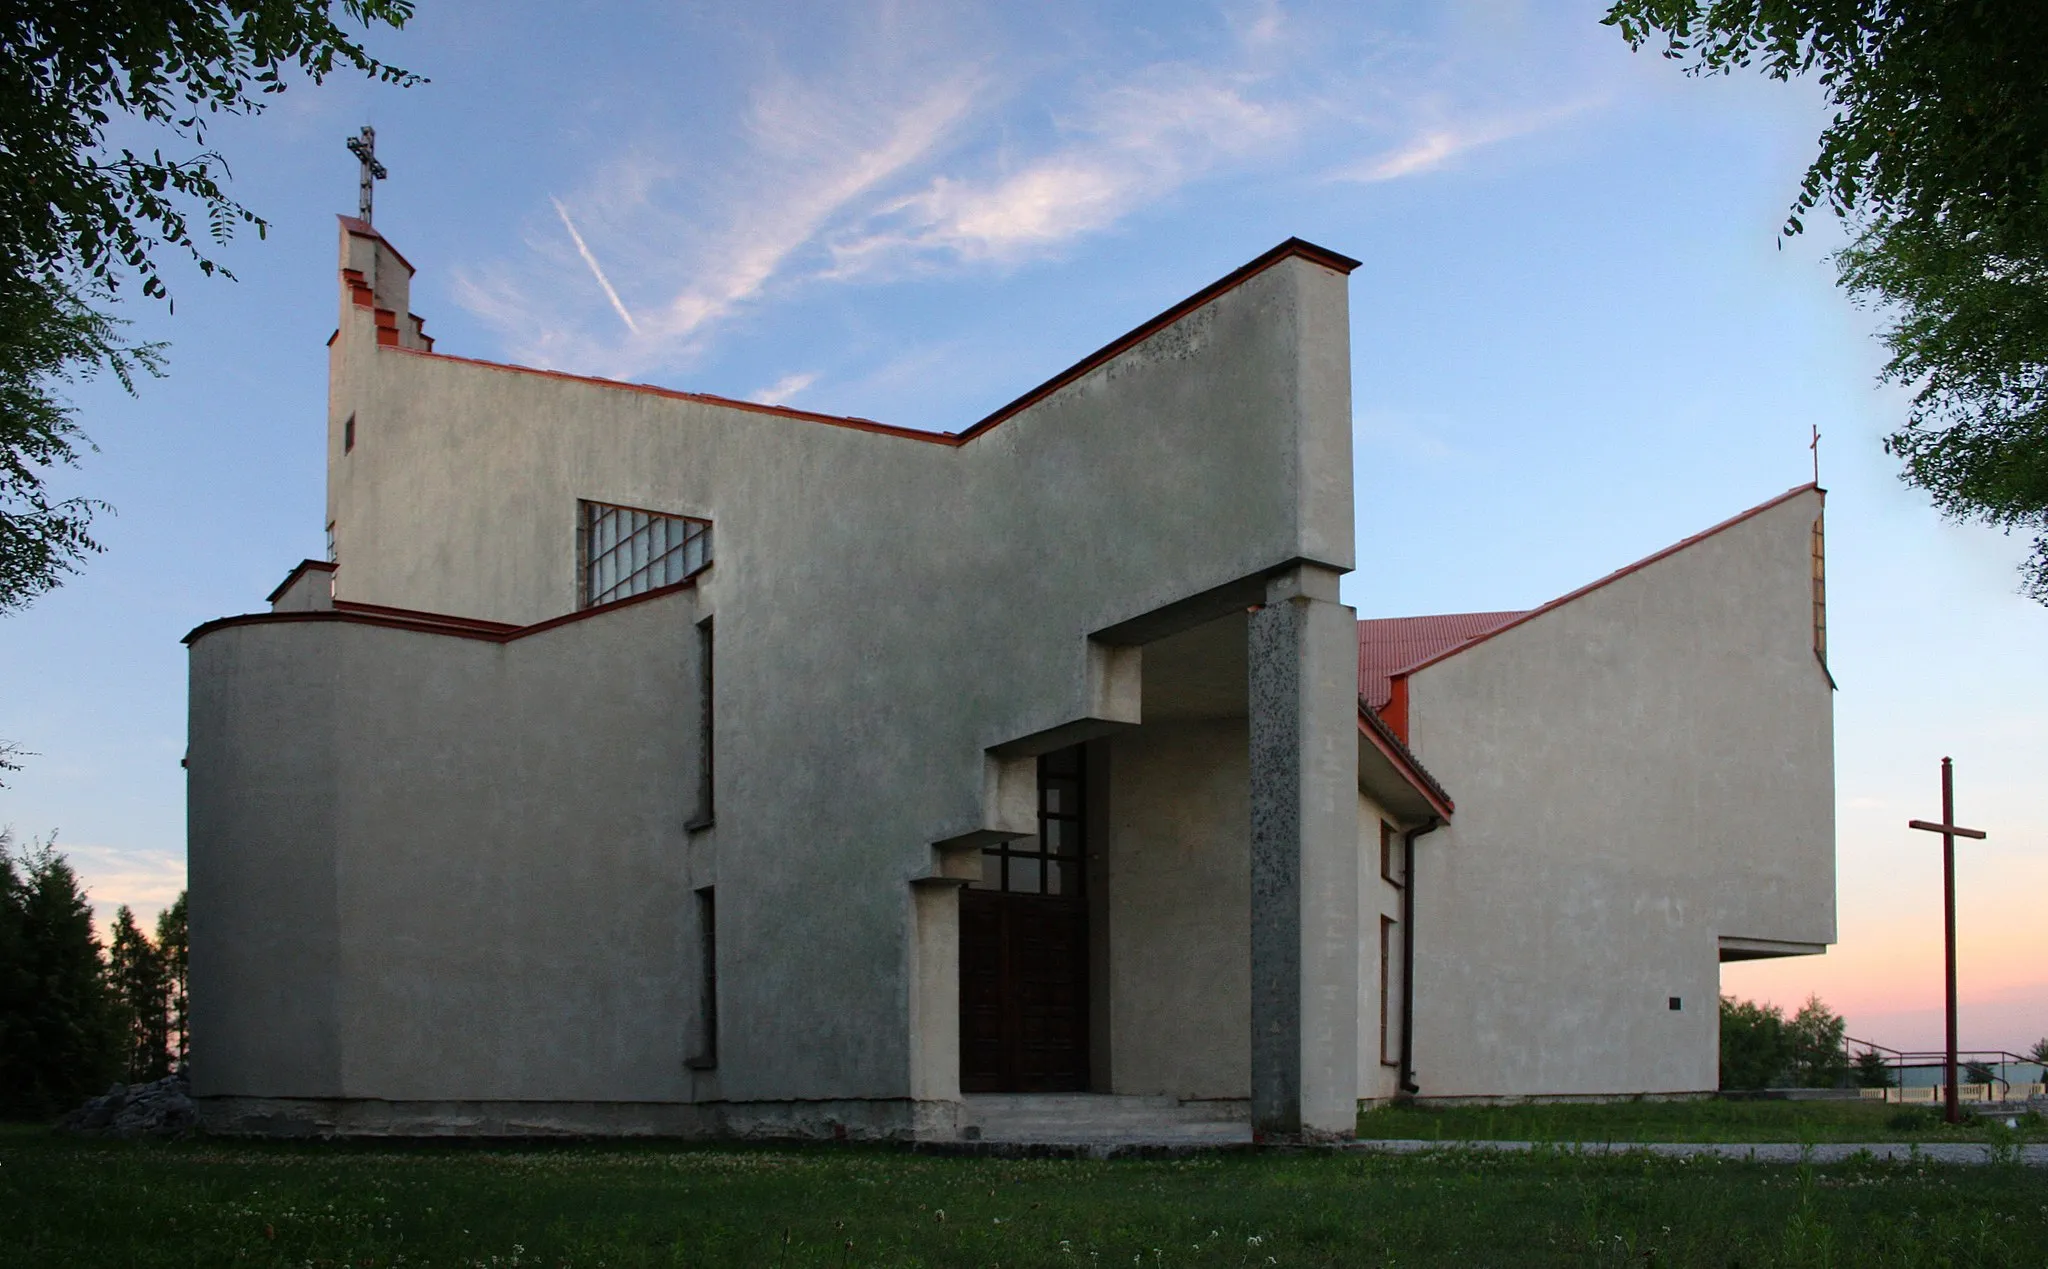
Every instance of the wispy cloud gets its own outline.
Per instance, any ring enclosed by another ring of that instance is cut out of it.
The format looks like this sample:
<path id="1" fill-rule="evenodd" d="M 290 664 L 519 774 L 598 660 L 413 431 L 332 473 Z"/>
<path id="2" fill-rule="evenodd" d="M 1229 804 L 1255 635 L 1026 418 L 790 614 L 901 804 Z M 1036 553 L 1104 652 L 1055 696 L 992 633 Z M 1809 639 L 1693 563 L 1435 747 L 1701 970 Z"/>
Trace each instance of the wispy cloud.
<path id="1" fill-rule="evenodd" d="M 748 400 L 763 404 L 786 404 L 813 384 L 818 376 L 811 372 L 798 372 L 786 375 L 772 384 L 748 395 Z"/>
<path id="2" fill-rule="evenodd" d="M 1332 180 L 1371 183 L 1389 181 L 1430 172 L 1471 151 L 1550 128 L 1565 119 L 1602 104 L 1600 99 L 1591 98 L 1534 111 L 1517 112 L 1456 123 L 1424 125 L 1399 143 L 1360 162 L 1343 165 L 1330 174 Z"/>
<path id="3" fill-rule="evenodd" d="M 908 254 L 942 254 L 964 261 L 1014 261 L 1103 229 L 1223 164 L 1289 141 L 1299 125 L 1299 113 L 1291 104 L 1259 99 L 1260 77 L 1255 73 L 1175 64 L 1153 66 L 1091 99 L 1062 127 L 1063 139 L 1044 154 L 983 177 L 934 176 L 923 188 L 885 205 L 831 246 L 835 264 L 830 276 L 849 277 Z"/>
<path id="4" fill-rule="evenodd" d="M 946 25 L 902 0 L 871 13 L 825 64 L 796 76 L 767 58 L 734 116 L 682 146 L 657 130 L 604 158 L 553 210 L 568 240 L 551 225 L 530 228 L 525 255 L 457 272 L 457 299 L 503 335 L 511 358 L 621 377 L 689 368 L 740 314 L 809 286 L 1021 265 L 1058 256 L 1205 181 L 1250 179 L 1373 183 L 1420 175 L 1483 147 L 1539 130 L 1591 103 L 1518 110 L 1497 92 L 1493 109 L 1461 108 L 1441 84 L 1410 84 L 1360 52 L 1368 33 L 1333 36 L 1325 19 L 1298 21 L 1279 0 L 1227 0 L 1214 21 L 1153 44 L 1154 56 L 1132 60 L 1080 40 L 1044 62 L 926 30 Z M 1338 153 L 1338 162 L 1301 169 L 1303 153 Z M 600 296 L 626 329 L 612 328 L 596 302 Z"/>
<path id="5" fill-rule="evenodd" d="M 457 298 L 466 308 L 505 333 L 514 358 L 622 375 L 686 363 L 698 352 L 707 329 L 762 293 L 798 253 L 850 206 L 933 153 L 972 109 L 982 81 L 968 70 L 925 83 L 900 97 L 853 103 L 835 92 L 781 78 L 762 84 L 754 93 L 742 127 L 743 162 L 716 178 L 683 179 L 681 165 L 638 149 L 616 157 L 595 173 L 577 200 L 585 236 L 556 203 L 579 260 L 598 279 L 609 304 L 629 328 L 623 340 L 590 329 L 581 310 L 563 300 L 572 258 L 537 233 L 526 240 L 533 259 L 457 272 Z M 602 271 L 588 242 L 605 239 L 630 292 L 642 295 L 631 307 Z"/>

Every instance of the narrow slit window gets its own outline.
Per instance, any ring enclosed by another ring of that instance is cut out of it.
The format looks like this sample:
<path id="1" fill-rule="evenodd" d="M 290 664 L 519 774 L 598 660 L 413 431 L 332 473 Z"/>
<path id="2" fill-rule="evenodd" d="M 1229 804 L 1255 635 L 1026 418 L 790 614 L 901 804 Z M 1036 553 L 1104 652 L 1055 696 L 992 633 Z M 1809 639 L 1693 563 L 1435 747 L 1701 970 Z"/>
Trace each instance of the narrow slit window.
<path id="1" fill-rule="evenodd" d="M 1402 873 L 1403 860 L 1397 833 L 1394 827 L 1381 820 L 1380 825 L 1380 870 L 1383 881 L 1398 887 L 1405 886 L 1405 877 Z"/>
<path id="2" fill-rule="evenodd" d="M 706 887 L 696 891 L 700 958 L 699 1043 L 696 1051 L 685 1063 L 691 1070 L 708 1070 L 716 1067 L 718 1043 L 718 1011 L 715 888 Z"/>
<path id="3" fill-rule="evenodd" d="M 343 435 L 345 454 L 353 451 L 356 439 L 356 415 L 352 412 L 347 418 L 344 424 Z"/>
<path id="4" fill-rule="evenodd" d="M 697 810 L 688 826 L 693 829 L 709 826 L 714 820 L 715 729 L 714 724 L 714 652 L 715 648 L 713 619 L 707 618 L 697 625 L 699 664 L 700 709 L 699 713 Z"/>
<path id="5" fill-rule="evenodd" d="M 623 599 L 656 588 L 684 581 L 712 563 L 712 525 L 709 520 L 666 514 L 584 500 L 579 531 L 583 607 L 587 607 Z"/>
<path id="6" fill-rule="evenodd" d="M 1398 1047 L 1390 1023 L 1390 988 L 1396 980 L 1391 972 L 1391 961 L 1397 942 L 1394 936 L 1397 923 L 1393 918 L 1382 915 L 1380 919 L 1379 962 L 1379 1012 L 1380 1058 L 1383 1065 L 1399 1065 Z"/>

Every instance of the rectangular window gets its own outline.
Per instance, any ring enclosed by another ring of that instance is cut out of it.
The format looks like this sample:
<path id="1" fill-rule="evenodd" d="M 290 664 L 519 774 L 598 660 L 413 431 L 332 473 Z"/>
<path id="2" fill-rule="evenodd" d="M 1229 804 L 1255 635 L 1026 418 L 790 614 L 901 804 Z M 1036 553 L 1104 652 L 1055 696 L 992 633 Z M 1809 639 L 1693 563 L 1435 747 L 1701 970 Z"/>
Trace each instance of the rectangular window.
<path id="1" fill-rule="evenodd" d="M 982 877 L 970 883 L 975 888 L 1005 891 L 1009 893 L 1078 898 L 1083 895 L 1085 862 L 1084 837 L 1085 812 L 1084 747 L 1074 745 L 1039 758 L 1038 836 L 1010 842 L 984 852 Z"/>
<path id="2" fill-rule="evenodd" d="M 687 827 L 693 829 L 710 826 L 714 820 L 714 636 L 713 619 L 707 618 L 697 625 L 699 661 L 700 719 L 697 810 Z"/>
<path id="3" fill-rule="evenodd" d="M 1405 885 L 1405 878 L 1402 872 L 1403 859 L 1397 832 L 1392 826 L 1383 821 L 1380 824 L 1380 870 L 1383 880 L 1397 887 Z"/>
<path id="4" fill-rule="evenodd" d="M 1400 1063 L 1390 1025 L 1390 989 L 1394 979 L 1391 973 L 1391 958 L 1397 943 L 1394 934 L 1397 923 L 1393 918 L 1382 915 L 1380 919 L 1379 962 L 1379 1012 L 1380 1058 L 1383 1065 L 1395 1066 Z"/>
<path id="5" fill-rule="evenodd" d="M 586 501 L 580 505 L 579 548 L 582 579 L 581 606 L 590 607 L 686 580 L 712 562 L 711 521 Z"/>
<path id="6" fill-rule="evenodd" d="M 715 891 L 711 886 L 696 891 L 700 947 L 700 998 L 699 1002 L 700 1040 L 696 1053 L 685 1062 L 692 1070 L 708 1070 L 716 1068 L 718 1040 L 716 924 Z"/>
<path id="7" fill-rule="evenodd" d="M 344 425 L 344 453 L 352 452 L 355 445 L 356 431 L 356 415 L 352 413 L 347 418 Z"/>

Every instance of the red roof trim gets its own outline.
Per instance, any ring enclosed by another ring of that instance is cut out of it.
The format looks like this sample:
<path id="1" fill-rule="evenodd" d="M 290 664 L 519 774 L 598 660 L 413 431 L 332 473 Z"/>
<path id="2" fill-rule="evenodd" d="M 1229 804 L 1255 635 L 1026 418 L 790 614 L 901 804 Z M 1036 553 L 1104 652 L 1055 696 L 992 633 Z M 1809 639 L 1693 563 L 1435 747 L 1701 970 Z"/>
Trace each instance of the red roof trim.
<path id="1" fill-rule="evenodd" d="M 334 609 L 236 615 L 203 623 L 184 636 L 182 642 L 189 645 L 218 630 L 234 627 L 297 622 L 318 622 L 366 625 L 504 644 L 559 627 L 665 597 L 695 587 L 703 569 L 686 580 L 525 626 L 338 600 Z"/>
<path id="2" fill-rule="evenodd" d="M 402 620 L 418 624 L 430 624 L 455 627 L 491 634 L 511 633 L 523 629 L 519 625 L 388 606 L 336 599 L 332 607 L 337 611 Z"/>
<path id="3" fill-rule="evenodd" d="M 1294 236 L 1274 248 L 1089 355 L 1057 375 L 981 419 L 959 435 L 962 441 L 970 440 L 1080 378 L 1196 310 L 1284 260 L 1298 257 L 1347 275 L 1362 263 Z"/>
<path id="4" fill-rule="evenodd" d="M 1286 259 L 1298 257 L 1348 275 L 1361 262 L 1298 238 L 1290 238 L 1242 267 L 1144 323 L 958 433 L 923 431 L 851 416 L 837 416 L 641 384 L 402 347 L 392 349 L 410 355 L 647 394 L 944 445 L 958 447 L 1077 380 L 1200 307 Z M 381 238 L 373 228 L 343 216 L 351 231 Z"/>
<path id="5" fill-rule="evenodd" d="M 355 236 L 373 239 L 383 244 L 411 274 L 416 274 L 417 270 L 394 245 L 369 223 L 358 218 L 345 215 L 338 215 L 337 219 L 345 230 Z"/>
<path id="6" fill-rule="evenodd" d="M 309 571 L 325 571 L 331 573 L 335 571 L 337 566 L 333 563 L 319 560 L 306 559 L 294 567 L 285 578 L 266 598 L 265 602 L 274 603 L 304 574 Z"/>
<path id="7" fill-rule="evenodd" d="M 1432 777 L 1382 719 L 1361 701 L 1359 711 L 1359 731 L 1371 741 L 1403 777 L 1431 806 L 1441 817 L 1450 818 L 1454 810 L 1454 804 L 1445 789 Z"/>
<path id="8" fill-rule="evenodd" d="M 837 426 L 945 445 L 958 445 L 961 439 L 952 433 L 937 433 L 891 425 L 853 416 L 835 416 L 791 408 L 744 401 L 713 395 L 467 357 L 421 349 L 394 347 L 393 351 L 426 358 L 634 392 L 757 413 Z"/>
<path id="9" fill-rule="evenodd" d="M 1460 653 L 1597 590 L 1808 492 L 1825 493 L 1816 483 L 1808 482 L 1742 512 L 1534 609 L 1489 631 L 1433 655 L 1390 675 L 1391 679 L 1399 679 Z"/>

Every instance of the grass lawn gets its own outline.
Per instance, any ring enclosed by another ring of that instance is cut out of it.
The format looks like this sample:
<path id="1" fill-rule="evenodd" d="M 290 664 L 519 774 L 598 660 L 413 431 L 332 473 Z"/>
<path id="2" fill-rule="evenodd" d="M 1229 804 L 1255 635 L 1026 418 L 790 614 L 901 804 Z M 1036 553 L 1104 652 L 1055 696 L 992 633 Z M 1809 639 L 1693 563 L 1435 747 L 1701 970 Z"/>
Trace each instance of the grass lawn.
<path id="1" fill-rule="evenodd" d="M 1862 1162 L 1830 1167 L 1570 1156 L 1221 1155 L 1169 1160 L 1108 1162 L 942 1158 L 863 1148 L 762 1149 L 651 1145 L 403 1148 L 321 1144 L 77 1143 L 35 1129 L 0 1129 L 0 1264 L 30 1266 L 485 1266 L 1218 1265 L 2041 1266 L 2048 1255 L 2048 1173 L 2007 1164 L 1972 1168 Z"/>
<path id="2" fill-rule="evenodd" d="M 2005 1119 L 1989 1120 L 1973 1116 L 1954 1128 L 1944 1122 L 1939 1108 L 1842 1101 L 1702 1101 L 1682 1102 L 1559 1103 L 1486 1107 L 1384 1107 L 1360 1113 L 1359 1136 L 1378 1139 L 1501 1140 L 1552 1142 L 1660 1141 L 1817 1143 L 1824 1142 L 1999 1142 L 2048 1140 L 2048 1123 L 2034 1113 L 2020 1117 L 2016 1131 L 2005 1128 Z"/>

